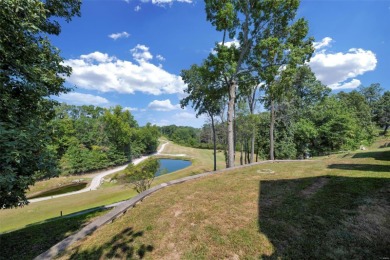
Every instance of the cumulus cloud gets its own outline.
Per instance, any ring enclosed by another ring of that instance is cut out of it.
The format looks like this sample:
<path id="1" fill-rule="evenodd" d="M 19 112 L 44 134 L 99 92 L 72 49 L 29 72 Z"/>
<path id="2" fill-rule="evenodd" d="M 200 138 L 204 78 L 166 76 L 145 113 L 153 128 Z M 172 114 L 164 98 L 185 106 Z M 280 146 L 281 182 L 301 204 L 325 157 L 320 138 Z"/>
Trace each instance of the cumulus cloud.
<path id="1" fill-rule="evenodd" d="M 326 48 L 316 52 L 309 62 L 311 68 L 321 82 L 333 89 L 354 88 L 360 85 L 360 81 L 355 77 L 362 75 L 367 72 L 375 70 L 377 62 L 376 56 L 372 51 L 359 48 L 352 48 L 345 52 L 330 53 Z M 314 45 L 317 49 L 328 47 L 332 40 L 328 37 L 319 42 Z"/>
<path id="2" fill-rule="evenodd" d="M 132 93 L 139 92 L 156 95 L 165 94 L 178 94 L 183 93 L 185 85 L 180 76 L 169 73 L 162 68 L 149 62 L 149 60 L 153 57 L 149 51 L 149 48 L 143 45 L 137 45 L 132 51 L 133 57 L 137 63 L 125 60 L 121 60 L 104 53 L 96 52 L 86 55 L 82 55 L 77 59 L 69 59 L 64 62 L 65 65 L 72 67 L 73 71 L 70 77 L 65 80 L 70 83 L 75 85 L 81 88 L 106 92 Z"/>
<path id="3" fill-rule="evenodd" d="M 89 94 L 85 94 L 76 92 L 72 92 L 64 94 L 63 94 L 59 96 L 59 100 L 73 105 L 93 105 L 97 106 L 102 105 L 110 103 L 109 102 L 106 98 Z"/>
<path id="4" fill-rule="evenodd" d="M 141 10 L 141 6 L 139 5 L 137 5 L 134 9 L 135 12 L 139 12 Z"/>
<path id="5" fill-rule="evenodd" d="M 163 111 L 170 111 L 178 109 L 180 109 L 180 105 L 179 104 L 175 105 L 173 105 L 169 99 L 165 99 L 167 100 L 155 100 L 150 103 L 149 102 L 148 108 L 152 110 Z"/>
<path id="6" fill-rule="evenodd" d="M 361 81 L 356 79 L 352 79 L 351 81 L 339 83 L 332 84 L 327 87 L 329 87 L 334 90 L 343 89 L 353 89 L 359 87 L 361 85 Z"/>
<path id="7" fill-rule="evenodd" d="M 107 36 L 111 38 L 115 40 L 116 40 L 120 38 L 127 38 L 131 35 L 125 31 L 120 33 L 114 33 Z"/>
<path id="8" fill-rule="evenodd" d="M 130 50 L 132 54 L 134 59 L 138 61 L 147 61 L 153 59 L 153 55 L 149 52 L 149 48 L 147 46 L 138 44 L 137 46 Z"/>
<path id="9" fill-rule="evenodd" d="M 98 52 L 94 52 L 86 55 L 81 55 L 80 58 L 86 61 L 90 62 L 94 62 L 101 63 L 110 62 L 116 59 L 114 58 L 116 57 L 111 57 L 107 54 Z"/>

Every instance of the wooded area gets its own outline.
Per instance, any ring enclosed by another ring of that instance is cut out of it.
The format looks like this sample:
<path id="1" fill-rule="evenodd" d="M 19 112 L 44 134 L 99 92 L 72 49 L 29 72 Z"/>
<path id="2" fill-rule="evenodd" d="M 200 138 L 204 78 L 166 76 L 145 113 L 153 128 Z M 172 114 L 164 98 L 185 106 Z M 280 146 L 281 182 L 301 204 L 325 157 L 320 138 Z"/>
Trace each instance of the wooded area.
<path id="1" fill-rule="evenodd" d="M 348 93 L 331 94 L 329 89 L 316 79 L 307 64 L 314 50 L 313 39 L 308 36 L 308 24 L 305 19 L 296 17 L 300 0 L 282 1 L 231 1 L 205 0 L 207 20 L 222 34 L 221 42 L 215 44 L 214 50 L 202 62 L 182 71 L 181 76 L 186 85 L 186 97 L 181 100 L 181 107 L 192 106 L 198 115 L 206 114 L 210 120 L 200 131 L 193 128 L 169 126 L 159 128 L 148 124 L 141 128 L 130 113 L 119 106 L 108 109 L 91 106 L 76 106 L 60 105 L 50 98 L 73 90 L 64 85 L 66 77 L 71 76 L 72 68 L 66 65 L 57 48 L 51 44 L 48 35 L 59 35 L 61 31 L 60 20 L 68 22 L 75 16 L 80 16 L 80 0 L 59 0 L 45 1 L 16 0 L 0 2 L 0 209 L 26 205 L 25 191 L 38 180 L 56 176 L 60 173 L 71 174 L 99 169 L 123 163 L 141 155 L 155 151 L 160 133 L 178 143 L 196 147 L 214 148 L 214 170 L 217 149 L 225 151 L 227 167 L 234 167 L 236 151 L 240 151 L 241 164 L 254 162 L 260 159 L 304 158 L 336 151 L 354 149 L 372 142 L 376 126 L 380 126 L 386 135 L 390 119 L 390 91 L 383 92 L 379 84 L 373 84 Z"/>

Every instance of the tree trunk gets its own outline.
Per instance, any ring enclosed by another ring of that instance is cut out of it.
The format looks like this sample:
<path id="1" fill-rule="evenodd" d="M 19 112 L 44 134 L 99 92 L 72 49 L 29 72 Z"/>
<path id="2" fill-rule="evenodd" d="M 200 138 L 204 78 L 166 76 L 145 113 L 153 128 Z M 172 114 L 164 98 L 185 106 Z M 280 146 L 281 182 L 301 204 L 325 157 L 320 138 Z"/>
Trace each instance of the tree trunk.
<path id="1" fill-rule="evenodd" d="M 255 147 L 254 149 L 255 145 L 255 131 L 254 128 L 252 132 L 251 143 L 251 152 L 250 159 L 250 163 L 253 163 L 254 161 L 254 151 Z"/>
<path id="2" fill-rule="evenodd" d="M 235 105 L 236 89 L 236 84 L 234 81 L 230 84 L 229 89 L 229 95 L 228 110 L 227 114 L 228 134 L 228 155 L 227 168 L 234 167 L 234 119 L 234 109 Z"/>
<path id="3" fill-rule="evenodd" d="M 247 161 L 249 165 L 251 163 L 250 156 L 251 155 L 249 149 L 249 144 L 248 139 L 246 143 L 247 157 Z"/>
<path id="4" fill-rule="evenodd" d="M 241 144 L 240 159 L 240 165 L 243 165 L 243 144 Z"/>
<path id="5" fill-rule="evenodd" d="M 213 116 L 211 116 L 212 128 L 213 140 L 214 156 L 214 171 L 216 171 L 216 151 L 217 153 L 216 144 L 216 134 L 215 129 L 214 120 Z"/>
<path id="6" fill-rule="evenodd" d="M 270 160 L 274 160 L 274 131 L 275 115 L 274 106 L 274 102 L 275 101 L 271 100 L 271 111 L 270 118 L 271 116 L 270 125 Z"/>
<path id="7" fill-rule="evenodd" d="M 388 127 L 389 129 L 389 124 L 386 124 L 385 127 L 384 131 L 384 135 L 388 134 L 387 133 Z"/>

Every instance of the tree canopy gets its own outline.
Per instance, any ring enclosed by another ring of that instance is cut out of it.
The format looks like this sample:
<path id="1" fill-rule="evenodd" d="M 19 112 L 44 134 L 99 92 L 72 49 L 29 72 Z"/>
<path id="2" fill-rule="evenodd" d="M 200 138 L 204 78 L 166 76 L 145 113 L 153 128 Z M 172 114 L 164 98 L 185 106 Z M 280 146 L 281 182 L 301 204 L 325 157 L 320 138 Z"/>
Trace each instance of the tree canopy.
<path id="1" fill-rule="evenodd" d="M 35 182 L 35 175 L 53 176 L 57 174 L 55 162 L 48 146 L 50 142 L 50 135 L 45 127 L 47 123 L 54 115 L 53 105 L 56 103 L 48 97 L 68 92 L 70 89 L 64 86 L 64 76 L 70 76 L 71 68 L 63 65 L 58 49 L 51 44 L 47 36 L 60 34 L 61 29 L 57 19 L 63 19 L 68 22 L 75 16 L 80 15 L 81 0 L 53 0 L 49 1 L 29 0 L 9 0 L 0 2 L 0 139 L 0 208 L 7 208 L 26 204 L 25 190 Z"/>

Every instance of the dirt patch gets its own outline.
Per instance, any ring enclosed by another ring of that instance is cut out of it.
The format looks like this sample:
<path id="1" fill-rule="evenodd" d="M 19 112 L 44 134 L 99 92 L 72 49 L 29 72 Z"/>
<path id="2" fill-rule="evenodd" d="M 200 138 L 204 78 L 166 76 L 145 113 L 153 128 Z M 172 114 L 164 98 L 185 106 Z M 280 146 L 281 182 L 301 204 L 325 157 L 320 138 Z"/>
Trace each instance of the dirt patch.
<path id="1" fill-rule="evenodd" d="M 327 178 L 318 178 L 314 183 L 307 188 L 301 191 L 301 196 L 305 198 L 310 198 L 315 194 L 329 182 L 329 179 Z"/>

